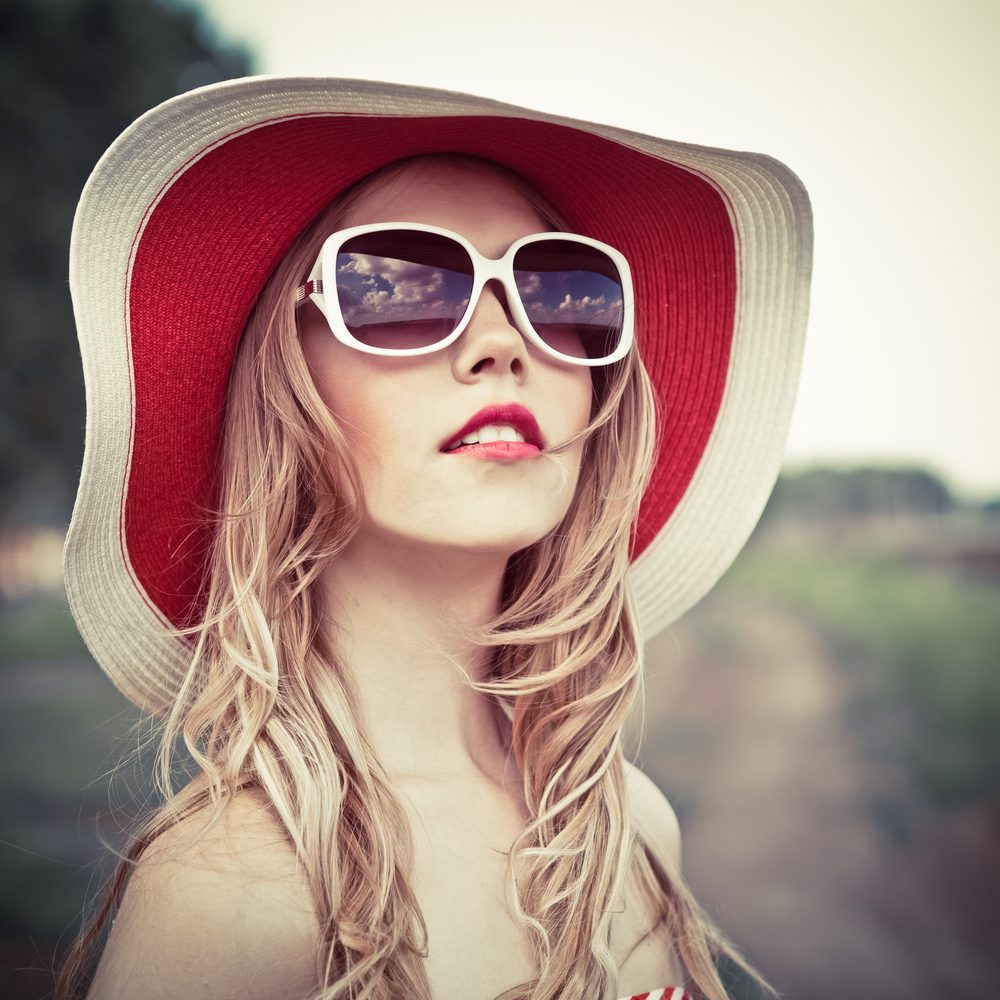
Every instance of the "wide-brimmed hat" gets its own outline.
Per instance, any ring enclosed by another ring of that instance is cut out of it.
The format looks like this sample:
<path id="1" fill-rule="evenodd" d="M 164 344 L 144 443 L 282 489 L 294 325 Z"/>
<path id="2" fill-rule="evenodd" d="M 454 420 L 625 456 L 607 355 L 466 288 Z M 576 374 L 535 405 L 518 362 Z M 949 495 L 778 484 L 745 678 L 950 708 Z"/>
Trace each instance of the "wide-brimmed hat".
<path id="1" fill-rule="evenodd" d="M 191 650 L 161 627 L 190 625 L 198 617 L 216 486 L 215 475 L 229 373 L 246 320 L 270 273 L 306 225 L 344 188 L 386 163 L 423 152 L 461 152 L 489 158 L 525 176 L 563 213 L 575 231 L 621 249 L 632 266 L 641 353 L 660 400 L 662 436 L 656 468 L 642 505 L 630 578 L 645 639 L 654 635 L 700 599 L 728 568 L 755 526 L 779 471 L 800 369 L 811 257 L 811 215 L 804 187 L 789 169 L 767 156 L 700 147 L 440 90 L 358 80 L 258 77 L 218 83 L 181 95 L 144 114 L 117 139 L 96 166 L 78 204 L 71 246 L 70 279 L 87 389 L 86 445 L 80 486 L 65 548 L 65 577 L 70 606 L 92 654 L 122 692 L 149 712 L 160 713 L 174 700 Z"/>

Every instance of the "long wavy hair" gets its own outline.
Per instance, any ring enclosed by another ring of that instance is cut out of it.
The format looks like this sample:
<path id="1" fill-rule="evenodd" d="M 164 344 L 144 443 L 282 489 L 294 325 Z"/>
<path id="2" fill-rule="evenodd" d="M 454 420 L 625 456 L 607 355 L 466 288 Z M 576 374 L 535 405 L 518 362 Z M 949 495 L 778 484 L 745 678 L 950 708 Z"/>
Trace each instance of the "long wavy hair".
<path id="1" fill-rule="evenodd" d="M 314 386 L 296 328 L 295 292 L 328 236 L 362 192 L 385 182 L 413 161 L 405 159 L 378 171 L 337 198 L 293 245 L 264 287 L 248 324 L 231 374 L 220 467 L 220 492 L 205 592 L 205 614 L 191 635 L 193 654 L 183 687 L 163 725 L 155 779 L 164 802 L 140 823 L 92 915 L 64 957 L 56 985 L 56 1000 L 76 997 L 104 923 L 120 902 L 130 873 L 155 838 L 185 818 L 203 812 L 211 830 L 241 789 L 255 789 L 267 799 L 302 863 L 322 933 L 316 958 L 317 1000 L 429 998 L 426 927 L 411 883 L 411 832 L 402 804 L 360 726 L 353 680 L 335 652 L 318 583 L 323 566 L 346 547 L 365 516 L 363 486 L 340 427 Z M 504 992 L 498 999 L 615 998 L 619 972 L 610 945 L 611 923 L 630 881 L 656 917 L 646 936 L 657 934 L 684 962 L 690 992 L 715 1000 L 727 997 L 716 966 L 724 958 L 762 980 L 704 913 L 661 845 L 648 841 L 629 819 L 622 728 L 643 691 L 642 650 L 626 585 L 632 531 L 656 452 L 654 395 L 637 350 L 619 363 L 594 372 L 594 404 L 584 438 L 582 470 L 570 509 L 555 530 L 508 560 L 499 610 L 475 638 L 493 651 L 487 677 L 469 686 L 495 699 L 509 750 L 516 761 L 530 818 L 507 855 L 507 896 L 536 956 L 537 976 Z M 557 210 L 519 175 L 501 169 L 554 229 L 568 229 Z M 198 768 L 189 782 L 173 790 L 174 747 L 181 737 Z M 474 158 L 441 153 L 434 159 L 468 161 Z"/>

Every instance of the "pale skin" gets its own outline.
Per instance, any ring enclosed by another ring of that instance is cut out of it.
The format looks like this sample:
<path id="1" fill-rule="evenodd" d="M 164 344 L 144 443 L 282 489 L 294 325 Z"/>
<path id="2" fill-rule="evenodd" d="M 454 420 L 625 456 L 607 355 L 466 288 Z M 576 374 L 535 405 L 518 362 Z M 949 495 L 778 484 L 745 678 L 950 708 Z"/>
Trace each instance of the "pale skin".
<path id="1" fill-rule="evenodd" d="M 505 853 L 528 819 L 519 776 L 505 749 L 495 708 L 464 684 L 462 674 L 481 679 L 487 656 L 464 639 L 453 623 L 480 624 L 497 610 L 503 569 L 510 555 L 553 530 L 569 507 L 580 470 L 581 445 L 556 455 L 516 461 L 485 461 L 439 452 L 442 441 L 488 403 L 518 402 L 532 410 L 548 445 L 563 441 L 587 425 L 593 392 L 588 368 L 561 364 L 528 343 L 510 321 L 501 288 L 487 284 L 467 330 L 450 348 L 418 358 L 386 359 L 363 354 L 337 342 L 314 306 L 301 311 L 302 343 L 317 387 L 344 430 L 361 473 L 368 516 L 347 550 L 326 568 L 322 582 L 338 650 L 357 685 L 365 731 L 408 811 L 416 850 L 412 883 L 429 930 L 427 973 L 435 1000 L 485 1000 L 536 974 L 526 940 L 504 903 Z M 233 804 L 223 829 L 176 861 L 140 866 L 130 885 L 89 997 L 302 997 L 309 988 L 319 932 L 291 849 L 261 799 L 247 795 Z M 423 222 L 455 230 L 487 256 L 499 257 L 516 238 L 551 229 L 508 179 L 482 166 L 422 162 L 359 198 L 342 227 L 385 221 Z M 661 930 L 632 950 L 653 922 L 632 886 L 613 924 L 612 946 L 620 962 L 620 997 L 682 982 L 681 969 Z M 648 778 L 629 766 L 628 785 L 632 818 L 680 868 L 679 829 L 671 806 Z M 162 837 L 164 847 L 182 843 L 177 828 Z"/>

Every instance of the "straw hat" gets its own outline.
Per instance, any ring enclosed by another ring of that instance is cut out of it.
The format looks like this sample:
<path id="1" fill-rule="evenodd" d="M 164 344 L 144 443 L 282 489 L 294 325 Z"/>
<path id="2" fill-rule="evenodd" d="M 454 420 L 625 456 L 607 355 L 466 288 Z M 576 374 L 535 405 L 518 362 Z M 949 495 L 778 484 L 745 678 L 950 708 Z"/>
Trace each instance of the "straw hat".
<path id="1" fill-rule="evenodd" d="M 800 368 L 811 262 L 811 216 L 805 188 L 785 166 L 765 156 L 693 146 L 441 90 L 357 80 L 259 77 L 224 82 L 186 93 L 153 109 L 127 128 L 96 165 L 79 202 L 71 244 L 70 279 L 87 389 L 86 447 L 79 491 L 66 543 L 65 575 L 71 610 L 96 660 L 125 695 L 150 712 L 160 713 L 173 701 L 189 655 L 183 642 L 156 634 L 163 624 L 184 625 L 196 620 L 208 531 L 202 517 L 214 501 L 214 476 L 229 371 L 246 319 L 265 281 L 297 235 L 342 189 L 386 163 L 417 153 L 453 150 L 492 159 L 522 174 L 561 210 L 576 231 L 617 247 L 631 263 L 636 298 L 637 338 L 664 412 L 661 450 L 640 516 L 631 579 L 645 639 L 664 628 L 705 594 L 734 559 L 756 524 L 779 471 Z"/>

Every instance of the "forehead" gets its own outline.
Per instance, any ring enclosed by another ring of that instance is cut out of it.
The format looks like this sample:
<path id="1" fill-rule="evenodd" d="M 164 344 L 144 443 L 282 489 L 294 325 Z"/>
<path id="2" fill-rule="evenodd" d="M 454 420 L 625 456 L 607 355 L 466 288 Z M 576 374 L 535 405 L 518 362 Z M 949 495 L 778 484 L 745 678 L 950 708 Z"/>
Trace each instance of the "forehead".
<path id="1" fill-rule="evenodd" d="M 531 203 L 516 183 L 500 171 L 485 165 L 433 160 L 417 160 L 404 165 L 399 172 L 386 178 L 375 177 L 368 187 L 363 186 L 340 224 L 341 228 L 380 222 L 419 222 L 448 228 L 466 237 L 483 253 L 492 257 L 500 256 L 518 237 L 553 228 Z"/>

